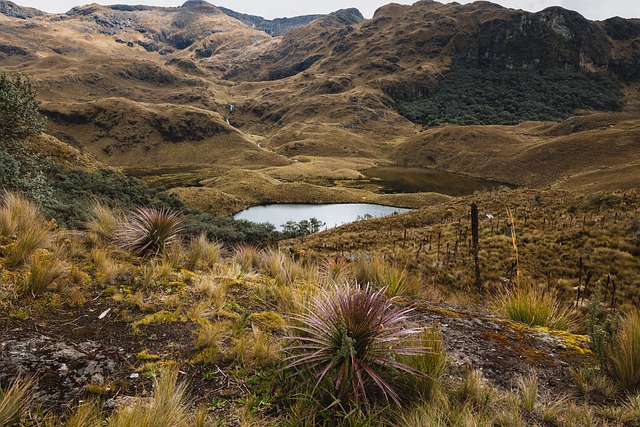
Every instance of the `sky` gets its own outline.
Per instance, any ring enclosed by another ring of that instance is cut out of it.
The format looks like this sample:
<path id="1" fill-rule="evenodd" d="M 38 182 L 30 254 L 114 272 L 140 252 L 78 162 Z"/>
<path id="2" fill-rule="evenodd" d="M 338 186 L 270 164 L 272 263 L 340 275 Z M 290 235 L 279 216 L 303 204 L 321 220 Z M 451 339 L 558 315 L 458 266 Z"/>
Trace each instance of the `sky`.
<path id="1" fill-rule="evenodd" d="M 371 18 L 375 10 L 382 5 L 392 2 L 392 0 L 306 0 L 302 1 L 282 0 L 207 0 L 212 4 L 226 7 L 235 11 L 263 17 L 269 19 L 310 14 L 324 14 L 341 9 L 353 7 L 359 9 L 366 18 Z M 494 0 L 492 1 L 506 7 L 536 12 L 550 6 L 561 6 L 568 9 L 577 11 L 589 20 L 602 20 L 615 16 L 619 16 L 627 18 L 640 18 L 640 0 Z M 76 6 L 94 2 L 101 4 L 142 4 L 156 6 L 180 6 L 186 0 L 60 0 L 12 0 L 17 4 L 36 8 L 47 12 L 58 13 L 65 12 Z M 393 3 L 412 4 L 415 0 L 394 0 Z M 457 0 L 463 4 L 470 3 L 470 0 Z"/>

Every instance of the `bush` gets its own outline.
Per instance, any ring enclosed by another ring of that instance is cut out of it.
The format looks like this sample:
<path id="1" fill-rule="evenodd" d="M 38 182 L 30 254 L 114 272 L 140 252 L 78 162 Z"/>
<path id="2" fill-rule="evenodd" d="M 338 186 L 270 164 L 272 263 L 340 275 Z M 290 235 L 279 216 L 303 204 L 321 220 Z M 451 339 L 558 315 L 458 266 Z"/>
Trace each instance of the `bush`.
<path id="1" fill-rule="evenodd" d="M 311 396 L 316 397 L 326 387 L 336 399 L 344 404 L 354 404 L 358 407 L 368 407 L 373 399 L 381 394 L 386 400 L 390 400 L 401 406 L 397 382 L 400 373 L 418 376 L 422 373 L 397 360 L 400 355 L 411 356 L 423 354 L 427 351 L 423 346 L 415 345 L 415 338 L 423 330 L 411 324 L 409 315 L 411 310 L 399 308 L 393 305 L 393 300 L 385 296 L 384 289 L 375 291 L 369 286 L 336 286 L 332 289 L 321 293 L 314 298 L 304 314 L 293 316 L 294 325 L 290 329 L 297 334 L 290 337 L 291 343 L 286 349 L 290 354 L 286 359 L 288 363 L 285 369 L 295 373 L 299 370 L 313 378 Z"/>
<path id="2" fill-rule="evenodd" d="M 32 87 L 29 79 L 17 74 L 11 78 L 4 71 L 0 73 L 0 142 L 24 138 L 42 132 L 44 128 L 44 122 L 39 118 L 37 105 L 35 99 L 35 91 Z"/>

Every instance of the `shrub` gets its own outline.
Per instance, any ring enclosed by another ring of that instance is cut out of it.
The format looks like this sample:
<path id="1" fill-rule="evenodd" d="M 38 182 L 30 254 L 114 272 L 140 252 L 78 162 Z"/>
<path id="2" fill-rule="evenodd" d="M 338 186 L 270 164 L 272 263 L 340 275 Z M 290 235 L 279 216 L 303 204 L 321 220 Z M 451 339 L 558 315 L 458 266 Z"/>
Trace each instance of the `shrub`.
<path id="1" fill-rule="evenodd" d="M 418 371 L 397 360 L 400 355 L 420 355 L 426 351 L 424 347 L 413 345 L 410 340 L 423 330 L 412 325 L 409 316 L 411 309 L 399 308 L 393 305 L 393 300 L 385 296 L 384 289 L 375 291 L 369 286 L 336 286 L 332 290 L 322 292 L 314 298 L 303 314 L 292 317 L 294 323 L 290 329 L 297 334 L 290 337 L 292 343 L 285 349 L 291 353 L 287 358 L 286 369 L 292 371 L 300 370 L 313 376 L 315 384 L 311 396 L 326 386 L 339 401 L 368 407 L 376 392 L 381 392 L 386 400 L 392 399 L 397 405 L 401 404 L 393 374 L 402 372 L 413 375 L 421 375 Z"/>
<path id="2" fill-rule="evenodd" d="M 140 207 L 135 209 L 127 221 L 123 222 L 116 234 L 116 243 L 123 248 L 130 250 L 137 255 L 146 257 L 158 255 L 164 253 L 167 248 L 178 241 L 181 230 L 181 220 L 177 213 L 169 209 L 159 208 Z"/>
<path id="3" fill-rule="evenodd" d="M 640 312 L 635 311 L 626 314 L 621 321 L 619 330 L 613 340 L 613 344 L 609 353 L 611 371 L 614 377 L 622 386 L 625 390 L 633 390 L 640 389 Z"/>
<path id="4" fill-rule="evenodd" d="M 17 74 L 11 78 L 4 71 L 0 73 L 0 141 L 26 138 L 28 136 L 42 132 L 44 128 L 44 123 L 39 117 L 35 97 L 35 91 L 32 87 L 29 79 Z"/>

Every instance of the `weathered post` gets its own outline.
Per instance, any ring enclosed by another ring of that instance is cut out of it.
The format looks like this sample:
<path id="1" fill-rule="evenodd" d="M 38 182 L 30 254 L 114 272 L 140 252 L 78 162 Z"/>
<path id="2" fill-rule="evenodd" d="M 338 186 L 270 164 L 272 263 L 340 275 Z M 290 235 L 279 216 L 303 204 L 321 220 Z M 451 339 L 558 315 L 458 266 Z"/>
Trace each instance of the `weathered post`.
<path id="1" fill-rule="evenodd" d="M 484 293 L 484 289 L 481 278 L 481 273 L 479 259 L 479 226 L 478 209 L 476 204 L 472 202 L 471 207 L 471 226 L 472 236 L 473 256 L 474 260 L 475 268 L 476 287 L 480 293 Z"/>

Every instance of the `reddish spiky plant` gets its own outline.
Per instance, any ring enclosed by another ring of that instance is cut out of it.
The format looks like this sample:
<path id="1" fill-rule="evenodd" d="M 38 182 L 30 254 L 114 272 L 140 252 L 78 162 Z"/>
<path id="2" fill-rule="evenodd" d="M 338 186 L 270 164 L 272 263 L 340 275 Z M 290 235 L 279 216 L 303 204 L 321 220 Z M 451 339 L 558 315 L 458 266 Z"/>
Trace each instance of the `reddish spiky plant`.
<path id="1" fill-rule="evenodd" d="M 116 233 L 115 240 L 118 245 L 129 250 L 138 255 L 147 257 L 157 255 L 163 253 L 166 248 L 178 241 L 181 230 L 181 220 L 178 214 L 171 210 L 163 208 L 137 207 L 130 216 L 127 221 L 122 224 L 119 231 Z"/>
<path id="2" fill-rule="evenodd" d="M 428 349 L 410 344 L 412 338 L 424 330 L 411 324 L 410 309 L 396 307 L 392 299 L 385 296 L 385 288 L 375 291 L 369 286 L 336 286 L 314 298 L 304 314 L 293 316 L 295 324 L 292 328 L 297 334 L 289 338 L 293 341 L 285 350 L 292 354 L 287 358 L 288 364 L 285 369 L 303 369 L 312 373 L 316 382 L 313 393 L 323 381 L 328 380 L 336 398 L 368 406 L 375 390 L 379 390 L 387 400 L 391 399 L 400 407 L 400 399 L 390 373 L 400 371 L 414 375 L 422 375 L 418 371 L 398 361 L 395 356 L 425 354 Z"/>

